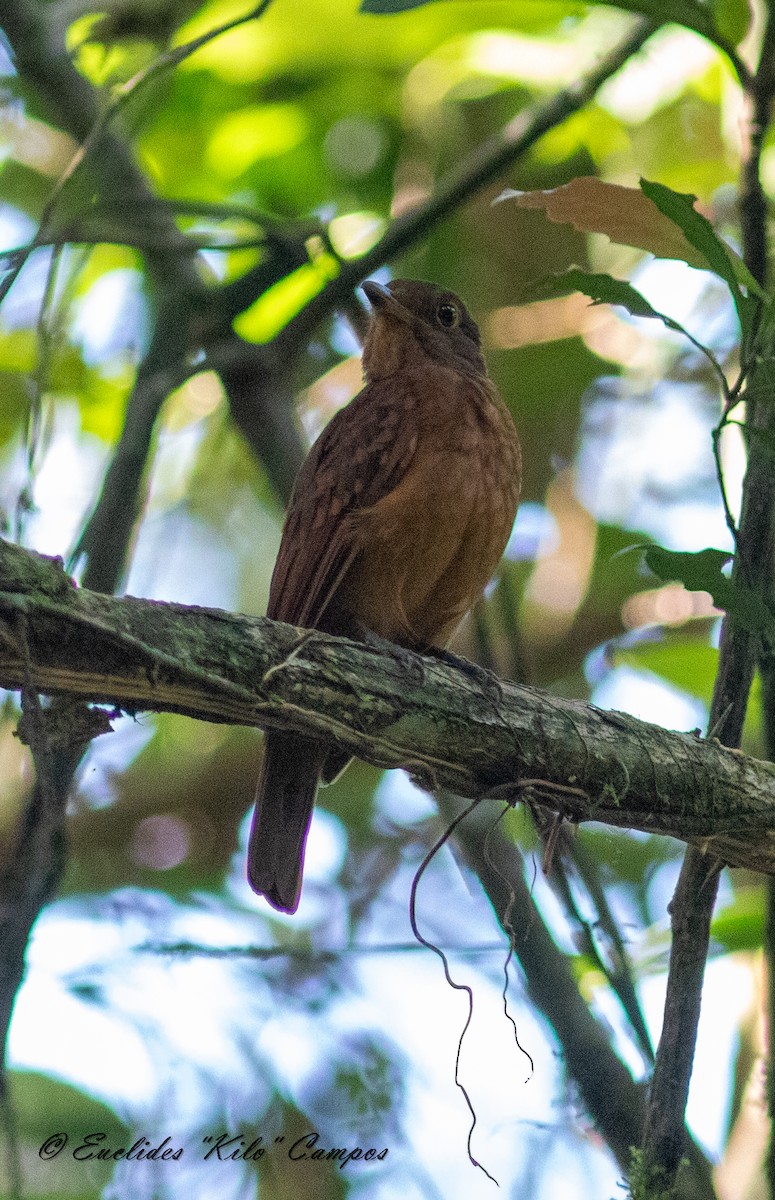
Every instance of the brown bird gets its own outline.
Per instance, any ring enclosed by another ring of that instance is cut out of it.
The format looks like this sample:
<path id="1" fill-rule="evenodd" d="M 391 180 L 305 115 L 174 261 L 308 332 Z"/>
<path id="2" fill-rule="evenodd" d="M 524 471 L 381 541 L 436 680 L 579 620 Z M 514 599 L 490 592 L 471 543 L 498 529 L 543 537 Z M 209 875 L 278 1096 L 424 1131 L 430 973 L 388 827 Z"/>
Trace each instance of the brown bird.
<path id="1" fill-rule="evenodd" d="M 425 281 L 395 280 L 386 287 L 371 281 L 362 286 L 373 308 L 362 357 L 366 386 L 323 430 L 300 469 L 290 502 L 272 580 L 267 615 L 274 619 L 360 640 L 372 634 L 419 652 L 443 647 L 488 582 L 502 554 L 514 522 L 521 484 L 521 452 L 512 418 L 487 374 L 478 328 L 460 298 Z M 278 910 L 294 913 L 299 901 L 305 844 L 319 782 L 331 782 L 348 760 L 337 747 L 292 734 L 267 732 L 248 851 L 248 880 Z"/>

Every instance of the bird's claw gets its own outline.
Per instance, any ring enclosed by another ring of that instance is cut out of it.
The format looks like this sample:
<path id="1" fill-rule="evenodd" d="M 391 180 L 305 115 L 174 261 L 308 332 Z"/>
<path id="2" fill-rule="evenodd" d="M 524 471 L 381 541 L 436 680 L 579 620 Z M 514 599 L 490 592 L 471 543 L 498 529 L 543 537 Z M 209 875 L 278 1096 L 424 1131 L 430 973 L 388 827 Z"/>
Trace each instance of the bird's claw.
<path id="1" fill-rule="evenodd" d="M 426 653 L 430 656 L 445 664 L 456 668 L 480 686 L 490 699 L 499 703 L 503 698 L 503 690 L 501 681 L 493 671 L 443 648 L 431 647 Z"/>
<path id="2" fill-rule="evenodd" d="M 425 673 L 421 657 L 416 652 L 383 638 L 364 628 L 361 632 L 361 639 L 366 645 L 375 650 L 382 652 L 389 653 L 402 664 L 411 678 L 412 683 L 418 686 L 424 685 L 425 679 Z"/>

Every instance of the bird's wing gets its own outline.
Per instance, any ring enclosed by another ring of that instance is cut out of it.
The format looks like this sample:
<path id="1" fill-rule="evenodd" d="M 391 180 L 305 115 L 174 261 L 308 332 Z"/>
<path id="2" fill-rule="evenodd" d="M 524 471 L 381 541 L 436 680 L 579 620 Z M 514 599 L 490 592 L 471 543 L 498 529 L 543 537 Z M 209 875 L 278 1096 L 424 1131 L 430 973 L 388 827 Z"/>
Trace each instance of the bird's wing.
<path id="1" fill-rule="evenodd" d="M 267 615 L 271 618 L 313 628 L 318 626 L 328 605 L 359 552 L 356 514 L 389 494 L 403 478 L 414 455 L 418 441 L 417 390 L 412 378 L 373 380 L 330 421 L 305 460 L 294 487 L 271 584 Z"/>

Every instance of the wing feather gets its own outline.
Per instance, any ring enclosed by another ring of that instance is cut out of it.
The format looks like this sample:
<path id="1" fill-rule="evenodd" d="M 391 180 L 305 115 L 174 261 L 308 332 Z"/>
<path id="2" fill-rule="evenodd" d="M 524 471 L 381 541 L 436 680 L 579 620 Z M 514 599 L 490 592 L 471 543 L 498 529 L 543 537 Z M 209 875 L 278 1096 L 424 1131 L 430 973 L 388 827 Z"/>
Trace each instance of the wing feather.
<path id="1" fill-rule="evenodd" d="M 310 451 L 295 483 L 272 580 L 267 615 L 271 618 L 311 628 L 319 627 L 327 608 L 360 551 L 358 514 L 377 503 L 401 482 L 414 455 L 418 441 L 417 390 L 402 379 L 401 396 L 396 396 L 395 381 L 388 378 L 371 382 L 331 420 Z"/>

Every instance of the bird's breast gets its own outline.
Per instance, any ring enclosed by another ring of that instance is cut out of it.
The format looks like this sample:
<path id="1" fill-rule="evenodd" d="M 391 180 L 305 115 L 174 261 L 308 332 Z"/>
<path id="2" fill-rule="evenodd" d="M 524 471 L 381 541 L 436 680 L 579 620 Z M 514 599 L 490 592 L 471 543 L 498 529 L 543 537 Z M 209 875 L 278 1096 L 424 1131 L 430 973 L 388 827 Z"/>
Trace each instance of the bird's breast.
<path id="1" fill-rule="evenodd" d="M 416 647 L 444 644 L 481 592 L 494 571 L 513 526 L 520 490 L 520 449 L 511 417 L 489 380 L 468 380 L 456 375 L 447 388 L 426 400 L 418 414 L 418 440 L 411 464 L 397 487 L 358 517 L 358 537 L 362 548 L 341 598 L 361 625 L 390 640 Z"/>

